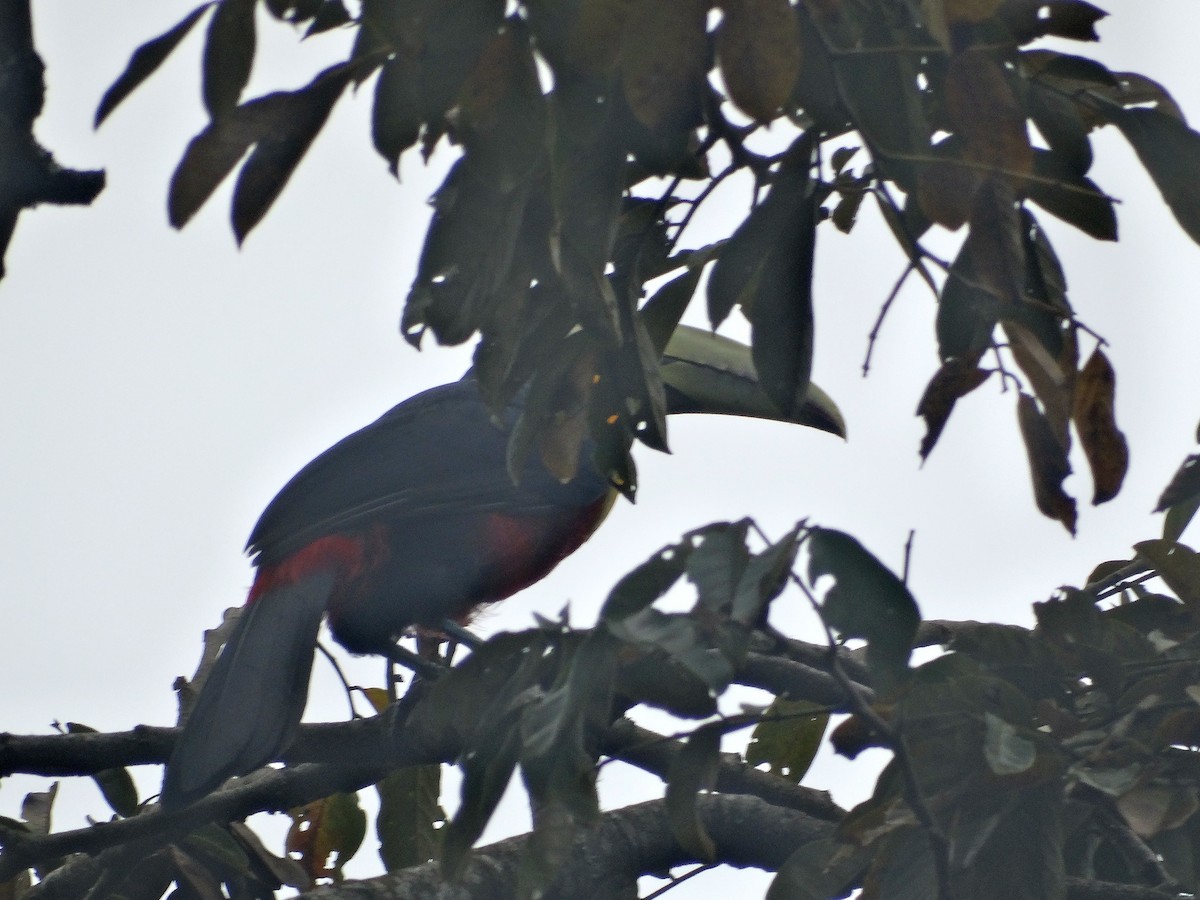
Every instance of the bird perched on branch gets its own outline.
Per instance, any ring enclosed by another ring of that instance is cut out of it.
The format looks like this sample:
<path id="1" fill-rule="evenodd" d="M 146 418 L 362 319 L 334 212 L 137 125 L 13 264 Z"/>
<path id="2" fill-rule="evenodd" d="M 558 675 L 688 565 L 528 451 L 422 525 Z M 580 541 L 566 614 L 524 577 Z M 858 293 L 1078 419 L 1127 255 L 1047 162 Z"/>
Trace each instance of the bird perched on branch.
<path id="1" fill-rule="evenodd" d="M 353 653 L 392 656 L 396 638 L 410 625 L 431 626 L 463 617 L 479 605 L 504 599 L 538 580 L 586 541 L 610 509 L 616 491 L 583 450 L 575 477 L 565 483 L 553 477 L 535 456 L 513 481 L 508 468 L 508 436 L 521 410 L 513 404 L 499 423 L 490 414 L 472 377 L 410 397 L 369 425 L 343 439 L 305 466 L 267 506 L 247 542 L 258 570 L 245 607 L 202 688 L 167 765 L 161 798 L 164 808 L 180 808 L 206 795 L 231 776 L 246 774 L 275 759 L 288 745 L 303 714 L 319 625 L 326 615 L 334 638 Z M 669 412 L 712 412 L 786 419 L 842 435 L 841 415 L 829 398 L 813 386 L 791 415 L 780 415 L 755 388 L 753 370 L 740 344 L 685 328 L 662 359 Z"/>

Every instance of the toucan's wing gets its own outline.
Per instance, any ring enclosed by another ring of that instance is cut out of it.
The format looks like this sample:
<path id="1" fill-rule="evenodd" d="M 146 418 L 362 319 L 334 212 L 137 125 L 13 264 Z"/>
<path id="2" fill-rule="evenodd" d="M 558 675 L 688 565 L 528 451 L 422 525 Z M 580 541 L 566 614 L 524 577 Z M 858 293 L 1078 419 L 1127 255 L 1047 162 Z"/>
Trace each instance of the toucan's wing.
<path id="1" fill-rule="evenodd" d="M 266 508 L 250 537 L 247 548 L 267 563 L 287 555 L 321 535 L 351 530 L 371 522 L 386 520 L 397 523 L 422 517 L 466 515 L 496 511 L 516 516 L 593 503 L 608 489 L 603 477 L 584 466 L 574 480 L 564 485 L 553 479 L 536 458 L 531 461 L 518 485 L 512 482 L 507 467 L 508 432 L 493 421 L 471 379 L 431 389 L 406 400 L 369 425 L 332 446 L 297 473 Z"/>

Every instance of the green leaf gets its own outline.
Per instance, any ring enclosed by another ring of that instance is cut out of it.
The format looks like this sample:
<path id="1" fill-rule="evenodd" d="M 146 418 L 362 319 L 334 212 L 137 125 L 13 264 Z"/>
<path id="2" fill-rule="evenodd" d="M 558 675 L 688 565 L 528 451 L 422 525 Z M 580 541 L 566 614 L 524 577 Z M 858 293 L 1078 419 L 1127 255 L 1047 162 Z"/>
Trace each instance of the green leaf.
<path id="1" fill-rule="evenodd" d="M 374 147 L 387 163 L 392 176 L 397 176 L 400 157 L 404 151 L 415 144 L 418 138 L 421 124 L 416 65 L 404 55 L 397 55 L 383 65 L 375 87 L 372 111 L 371 134 Z"/>
<path id="2" fill-rule="evenodd" d="M 872 884 L 876 891 L 876 896 L 888 900 L 927 900 L 938 896 L 937 878 L 928 838 L 923 829 L 911 827 L 894 828 L 872 845 L 876 849 L 869 869 L 864 876 L 864 882 Z"/>
<path id="3" fill-rule="evenodd" d="M 665 594 L 679 579 L 685 571 L 692 548 L 690 542 L 685 541 L 664 548 L 621 578 L 609 594 L 600 612 L 600 621 L 605 622 L 618 621 L 651 605 Z"/>
<path id="4" fill-rule="evenodd" d="M 716 860 L 716 849 L 700 817 L 696 800 L 700 792 L 711 790 L 715 785 L 720 759 L 720 742 L 723 735 L 721 722 L 700 726 L 693 732 L 671 763 L 665 795 L 665 805 L 672 833 L 683 849 L 700 861 L 711 862 Z"/>
<path id="5" fill-rule="evenodd" d="M 217 866 L 222 869 L 243 872 L 249 869 L 250 858 L 243 846 L 223 827 L 214 823 L 210 823 L 199 828 L 184 839 L 182 846 L 190 857 L 194 857 L 199 861 Z"/>
<path id="6" fill-rule="evenodd" d="M 1161 495 L 1155 508 L 1155 512 L 1166 512 L 1163 529 L 1164 540 L 1177 541 L 1200 507 L 1200 454 L 1194 454 L 1187 457 Z"/>
<path id="7" fill-rule="evenodd" d="M 305 32 L 305 38 L 337 28 L 350 23 L 354 19 L 341 0 L 324 0 L 317 9 L 309 26 Z"/>
<path id="8" fill-rule="evenodd" d="M 404 768 L 388 776 L 376 785 L 381 802 L 375 828 L 380 841 L 379 854 L 385 868 L 389 872 L 428 862 L 437 857 L 440 830 L 447 817 L 439 803 L 441 784 L 441 765 L 426 765 Z"/>
<path id="9" fill-rule="evenodd" d="M 732 604 L 736 586 L 749 559 L 746 538 L 751 520 L 744 519 L 735 523 L 716 523 L 694 532 L 689 536 L 695 548 L 689 557 L 687 566 L 688 578 L 697 588 L 699 606 L 717 613 L 727 613 Z"/>
<path id="10" fill-rule="evenodd" d="M 796 18 L 787 0 L 728 0 L 722 4 L 723 17 L 716 31 L 715 42 L 717 59 L 724 83 L 734 104 L 750 117 L 764 124 L 773 120 L 790 98 L 800 71 L 801 47 Z"/>
<path id="11" fill-rule="evenodd" d="M 1118 228 L 1113 203 L 1092 180 L 1070 170 L 1070 164 L 1056 153 L 1042 150 L 1034 150 L 1034 174 L 1039 177 L 1028 180 L 1028 195 L 1031 200 L 1053 215 L 1096 239 L 1115 241 L 1118 237 Z"/>
<path id="12" fill-rule="evenodd" d="M 797 396 L 802 396 L 807 392 L 812 367 L 814 328 L 812 301 L 812 283 L 816 220 L 816 203 L 810 194 L 806 194 L 796 215 L 781 232 L 776 247 L 764 262 L 750 307 L 744 311 L 750 321 L 752 355 L 763 389 L 781 411 L 794 414 Z"/>
<path id="13" fill-rule="evenodd" d="M 985 723 L 984 756 L 992 772 L 1000 776 L 1016 775 L 1028 771 L 1036 760 L 1036 745 L 1029 739 L 1021 735 L 1016 727 L 992 713 L 985 711 L 984 716 Z"/>
<path id="14" fill-rule="evenodd" d="M 1138 542 L 1134 547 L 1140 555 L 1150 562 L 1169 587 L 1181 601 L 1195 608 L 1200 606 L 1200 555 L 1186 545 L 1160 540 Z"/>
<path id="15" fill-rule="evenodd" d="M 695 293 L 705 264 L 711 256 L 711 252 L 702 258 L 691 258 L 685 271 L 658 288 L 642 307 L 639 314 L 660 358 L 667 348 L 676 330 L 683 313 Z"/>
<path id="16" fill-rule="evenodd" d="M 936 326 L 939 355 L 943 362 L 958 358 L 974 366 L 990 343 L 999 318 L 998 300 L 978 284 L 971 241 L 965 241 L 951 266 L 939 297 Z"/>
<path id="17" fill-rule="evenodd" d="M 799 548 L 798 537 L 804 523 L 797 523 L 789 533 L 760 553 L 754 555 L 744 568 L 735 591 L 730 616 L 733 621 L 750 628 L 757 627 L 764 618 L 764 610 L 785 588 Z"/>
<path id="18" fill-rule="evenodd" d="M 307 87 L 288 95 L 287 105 L 289 114 L 280 127 L 259 136 L 255 147 L 242 168 L 235 186 L 231 213 L 234 232 L 239 245 L 260 221 L 277 198 L 326 121 L 352 74 L 351 68 L 337 65 L 319 76 Z"/>
<path id="19" fill-rule="evenodd" d="M 215 121 L 235 109 L 251 74 L 256 47 L 255 16 L 256 0 L 221 0 L 209 24 L 203 58 L 202 90 L 204 103 L 211 119 Z"/>
<path id="20" fill-rule="evenodd" d="M 874 680 L 882 687 L 893 686 L 907 669 L 909 656 L 920 620 L 920 614 L 916 602 L 902 581 L 881 563 L 850 535 L 832 529 L 814 528 L 809 537 L 809 581 L 814 582 L 824 575 L 831 575 L 836 583 L 826 591 L 821 608 L 822 617 L 827 624 L 845 638 L 861 638 L 867 641 L 867 661 Z"/>
<path id="21" fill-rule="evenodd" d="M 715 693 L 726 689 L 734 674 L 733 666 L 723 653 L 708 644 L 696 622 L 689 615 L 664 613 L 652 608 L 646 608 L 635 614 L 609 624 L 609 629 L 618 639 L 631 643 L 658 647 L 682 666 L 700 679 Z"/>
<path id="22" fill-rule="evenodd" d="M 97 772 L 92 776 L 109 806 L 122 817 L 130 817 L 138 812 L 139 802 L 137 789 L 127 769 L 120 767 L 114 767 Z M 66 727 L 69 734 L 81 733 L 94 734 L 97 730 L 79 723 L 68 722 Z"/>
<path id="23" fill-rule="evenodd" d="M 862 872 L 872 855 L 869 848 L 856 847 L 827 838 L 821 838 L 802 845 L 790 855 L 777 872 L 766 894 L 766 900 L 828 900 L 832 897 L 842 897 L 851 893 L 851 887 L 859 881 Z"/>
<path id="24" fill-rule="evenodd" d="M 501 733 L 491 735 L 486 743 L 475 743 L 459 764 L 463 774 L 460 807 L 442 831 L 442 844 L 441 867 L 447 877 L 453 878 L 461 871 L 470 850 L 482 833 L 507 788 L 516 767 L 520 745 L 519 733 L 515 727 L 508 726 Z"/>
<path id="25" fill-rule="evenodd" d="M 745 758 L 750 765 L 761 768 L 764 764 L 770 773 L 798 784 L 807 772 L 820 746 L 829 722 L 829 713 L 824 708 L 806 700 L 789 700 L 781 697 L 775 699 L 763 715 L 762 720 L 753 730 Z"/>
<path id="26" fill-rule="evenodd" d="M 202 16 L 214 3 L 209 1 L 198 7 L 165 33 L 139 46 L 132 55 L 125 69 L 105 92 L 95 113 L 94 126 L 98 128 L 120 103 L 157 70 L 170 54 L 182 41 Z"/>
<path id="27" fill-rule="evenodd" d="M 1106 104 L 1106 115 L 1121 131 L 1133 148 L 1179 224 L 1193 241 L 1200 243 L 1200 135 L 1184 123 L 1161 110 L 1139 107 L 1126 109 Z"/>
<path id="28" fill-rule="evenodd" d="M 31 792 L 26 794 L 21 804 L 21 816 L 24 824 L 30 832 L 37 834 L 48 834 L 50 830 L 52 809 L 57 795 L 58 782 L 53 782 L 45 792 Z"/>

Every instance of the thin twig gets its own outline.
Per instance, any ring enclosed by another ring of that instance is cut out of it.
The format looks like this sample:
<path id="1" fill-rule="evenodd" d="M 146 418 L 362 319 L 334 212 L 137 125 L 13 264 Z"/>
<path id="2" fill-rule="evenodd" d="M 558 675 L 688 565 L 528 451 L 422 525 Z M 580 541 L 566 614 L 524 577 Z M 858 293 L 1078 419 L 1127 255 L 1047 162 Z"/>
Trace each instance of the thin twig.
<path id="1" fill-rule="evenodd" d="M 930 848 L 938 883 L 938 897 L 942 900 L 950 900 L 949 842 L 937 823 L 921 791 L 914 767 L 903 736 L 882 718 L 861 694 L 857 686 L 846 674 L 840 663 L 837 639 L 821 612 L 819 601 L 802 579 L 792 573 L 792 578 L 807 598 L 820 619 L 828 641 L 831 672 L 849 696 L 855 713 L 867 722 L 892 751 L 905 785 L 904 792 L 905 800 L 925 832 Z"/>
<path id="2" fill-rule="evenodd" d="M 663 895 L 668 891 L 673 889 L 684 883 L 693 877 L 702 873 L 712 870 L 718 864 L 710 863 L 709 864 L 701 865 L 680 876 L 671 878 L 668 883 L 645 897 L 643 900 L 655 900 Z"/>
<path id="3" fill-rule="evenodd" d="M 912 553 L 915 537 L 915 529 L 910 529 L 905 543 L 904 550 L 902 576 L 902 582 L 907 586 L 909 581 L 910 567 Z"/>
<path id="4" fill-rule="evenodd" d="M 909 275 L 914 271 L 915 267 L 911 260 L 895 283 L 892 289 L 882 305 L 876 320 L 868 336 L 868 346 L 862 367 L 863 377 L 868 377 L 873 351 L 887 315 Z"/>

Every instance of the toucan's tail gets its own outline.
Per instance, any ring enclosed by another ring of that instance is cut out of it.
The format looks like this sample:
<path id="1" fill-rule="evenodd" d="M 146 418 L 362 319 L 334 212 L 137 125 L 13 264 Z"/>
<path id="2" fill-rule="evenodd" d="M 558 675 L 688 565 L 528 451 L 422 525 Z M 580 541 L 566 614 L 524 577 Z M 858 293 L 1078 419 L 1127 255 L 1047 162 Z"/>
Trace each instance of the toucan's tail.
<path id="1" fill-rule="evenodd" d="M 334 572 L 321 572 L 273 588 L 257 596 L 247 605 L 216 661 L 177 740 L 164 775 L 160 804 L 167 809 L 179 809 L 205 796 L 231 776 L 247 774 L 273 760 L 289 743 L 303 714 L 319 625 L 335 580 Z"/>

